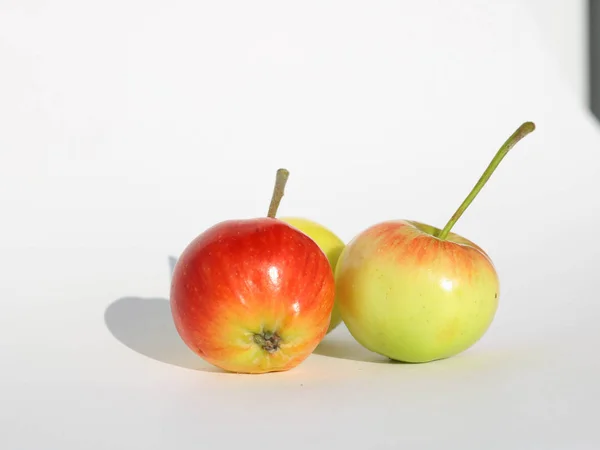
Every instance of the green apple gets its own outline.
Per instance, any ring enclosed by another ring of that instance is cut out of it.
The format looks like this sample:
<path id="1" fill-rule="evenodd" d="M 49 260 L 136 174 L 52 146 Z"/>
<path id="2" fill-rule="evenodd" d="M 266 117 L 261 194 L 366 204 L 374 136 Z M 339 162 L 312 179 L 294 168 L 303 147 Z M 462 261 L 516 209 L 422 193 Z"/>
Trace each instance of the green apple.
<path id="1" fill-rule="evenodd" d="M 290 217 L 284 217 L 279 219 L 296 228 L 312 238 L 325 254 L 332 268 L 332 271 L 335 272 L 337 262 L 342 251 L 345 245 L 341 239 L 329 229 L 313 221 L 304 218 Z M 327 333 L 331 332 L 334 329 L 342 322 L 342 319 L 336 301 L 332 312 L 330 324 Z"/>
<path id="2" fill-rule="evenodd" d="M 336 271 L 336 304 L 347 327 L 356 340 L 369 350 L 399 361 L 418 363 L 451 357 L 469 348 L 483 336 L 490 326 L 497 310 L 500 289 L 498 276 L 491 259 L 481 247 L 450 231 L 508 152 L 518 141 L 535 129 L 535 125 L 527 121 L 502 146 L 476 185 L 443 229 L 413 221 L 399 220 L 383 222 L 370 227 L 352 239 L 344 249 L 338 261 Z"/>

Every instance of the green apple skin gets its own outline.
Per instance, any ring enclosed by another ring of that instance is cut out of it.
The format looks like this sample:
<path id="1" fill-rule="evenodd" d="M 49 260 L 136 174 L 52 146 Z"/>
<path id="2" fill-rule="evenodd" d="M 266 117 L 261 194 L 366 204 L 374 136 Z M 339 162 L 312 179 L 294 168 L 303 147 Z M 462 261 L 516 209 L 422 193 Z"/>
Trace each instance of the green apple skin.
<path id="1" fill-rule="evenodd" d="M 492 322 L 498 307 L 499 281 L 492 261 L 479 246 L 456 234 L 450 233 L 444 241 L 434 236 L 440 232 L 437 228 L 414 221 L 387 221 L 370 227 L 352 239 L 344 249 L 338 261 L 336 271 L 336 302 L 343 320 L 353 337 L 367 349 L 397 361 L 419 363 L 451 357 L 468 349 L 485 334 Z"/>
<path id="2" fill-rule="evenodd" d="M 279 220 L 281 220 L 301 231 L 310 237 L 321 249 L 325 253 L 334 273 L 335 273 L 337 261 L 346 244 L 335 234 L 327 228 L 313 221 L 304 218 L 292 217 L 284 217 Z M 332 312 L 330 324 L 327 333 L 331 332 L 343 321 L 336 301 Z"/>

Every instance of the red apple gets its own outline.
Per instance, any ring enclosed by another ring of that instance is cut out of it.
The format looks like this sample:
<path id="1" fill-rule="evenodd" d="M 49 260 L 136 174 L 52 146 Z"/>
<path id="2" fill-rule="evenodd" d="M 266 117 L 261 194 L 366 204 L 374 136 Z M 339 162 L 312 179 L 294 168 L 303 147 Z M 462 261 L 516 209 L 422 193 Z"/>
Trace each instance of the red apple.
<path id="1" fill-rule="evenodd" d="M 203 232 L 187 246 L 175 266 L 172 281 L 170 302 L 176 329 L 186 345 L 206 361 L 227 371 L 242 373 L 260 373 L 289 370 L 304 361 L 321 341 L 327 332 L 334 303 L 334 275 L 326 255 L 312 239 L 302 232 L 275 217 L 288 175 L 286 170 L 280 169 L 277 174 L 277 180 L 268 216 L 261 218 L 224 221 Z"/>

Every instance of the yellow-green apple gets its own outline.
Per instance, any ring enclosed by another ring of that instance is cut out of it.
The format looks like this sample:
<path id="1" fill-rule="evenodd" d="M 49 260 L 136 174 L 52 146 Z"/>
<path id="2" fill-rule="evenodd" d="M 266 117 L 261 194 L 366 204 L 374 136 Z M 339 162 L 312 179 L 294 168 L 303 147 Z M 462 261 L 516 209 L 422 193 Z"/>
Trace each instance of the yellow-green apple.
<path id="1" fill-rule="evenodd" d="M 325 253 L 334 272 L 339 257 L 345 245 L 341 239 L 329 229 L 315 222 L 308 219 L 296 217 L 282 217 L 281 220 L 295 227 L 306 234 L 314 240 Z M 335 329 L 342 321 L 337 303 L 335 301 L 330 323 L 327 333 Z"/>
<path id="2" fill-rule="evenodd" d="M 334 275 L 326 256 L 317 244 L 303 232 L 275 217 L 289 173 L 284 168 L 277 172 L 276 184 L 267 217 L 224 221 L 209 228 L 193 240 L 185 249 L 177 262 L 173 272 L 170 300 L 172 314 L 177 331 L 187 346 L 208 362 L 224 370 L 239 373 L 260 373 L 289 370 L 297 366 L 308 357 L 324 337 L 328 329 L 335 298 Z"/>
<path id="3" fill-rule="evenodd" d="M 518 141 L 535 129 L 534 123 L 528 122 L 520 126 L 502 146 L 476 185 L 442 230 L 416 221 L 400 220 L 387 221 L 370 227 L 353 238 L 344 249 L 337 264 L 336 273 L 337 302 L 344 322 L 355 339 L 366 348 L 394 360 L 418 363 L 451 357 L 469 348 L 483 336 L 491 324 L 497 310 L 500 290 L 498 275 L 490 257 L 475 243 L 449 231 L 460 217 L 487 181 L 501 160 Z"/>

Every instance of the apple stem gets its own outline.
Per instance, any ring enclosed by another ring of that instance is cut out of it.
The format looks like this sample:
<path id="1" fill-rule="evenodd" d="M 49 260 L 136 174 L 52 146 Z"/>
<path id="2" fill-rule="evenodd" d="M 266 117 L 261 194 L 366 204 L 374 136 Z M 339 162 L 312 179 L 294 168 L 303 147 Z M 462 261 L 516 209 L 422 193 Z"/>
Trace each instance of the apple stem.
<path id="1" fill-rule="evenodd" d="M 439 240 L 445 240 L 452 228 L 472 202 L 486 183 L 499 164 L 509 151 L 524 137 L 535 130 L 535 124 L 531 122 L 525 122 L 509 137 L 498 151 L 481 177 L 468 195 L 447 223 L 438 236 Z"/>
<path id="2" fill-rule="evenodd" d="M 284 195 L 285 188 L 289 175 L 289 171 L 283 168 L 277 170 L 276 179 L 271 200 L 268 211 L 267 217 L 271 218 L 275 218 L 278 209 L 281 201 Z"/>

